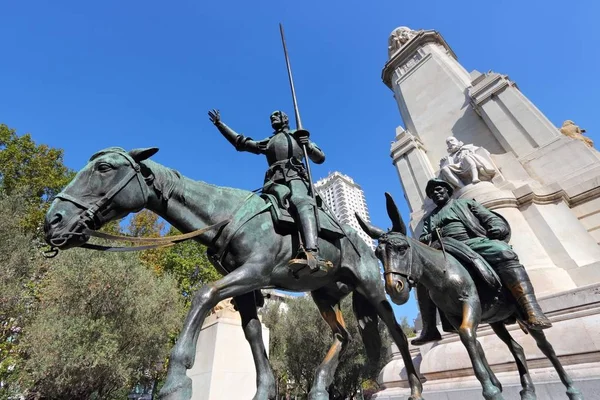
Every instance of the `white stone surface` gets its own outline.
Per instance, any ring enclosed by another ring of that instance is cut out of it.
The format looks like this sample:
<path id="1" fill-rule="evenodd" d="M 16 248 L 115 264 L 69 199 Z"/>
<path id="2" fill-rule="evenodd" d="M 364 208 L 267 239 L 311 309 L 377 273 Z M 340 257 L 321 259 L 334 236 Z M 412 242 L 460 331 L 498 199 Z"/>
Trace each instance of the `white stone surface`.
<path id="1" fill-rule="evenodd" d="M 195 363 L 192 369 L 188 370 L 187 374 L 192 380 L 192 400 L 212 400 L 251 399 L 256 392 L 256 375 L 254 363 L 250 347 L 245 338 L 238 313 L 227 310 L 221 310 L 208 317 L 203 326 L 198 339 Z M 262 336 L 267 352 L 269 348 L 269 330 L 263 326 Z"/>

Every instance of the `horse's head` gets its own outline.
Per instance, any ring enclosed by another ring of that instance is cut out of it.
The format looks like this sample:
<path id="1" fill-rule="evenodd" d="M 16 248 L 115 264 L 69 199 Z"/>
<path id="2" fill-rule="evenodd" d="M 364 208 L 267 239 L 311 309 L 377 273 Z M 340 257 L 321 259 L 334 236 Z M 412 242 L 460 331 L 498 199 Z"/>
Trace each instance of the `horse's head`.
<path id="1" fill-rule="evenodd" d="M 139 163 L 157 152 L 157 148 L 136 149 L 128 152 L 121 148 L 111 147 L 98 152 L 91 157 L 86 166 L 77 173 L 75 177 L 54 200 L 46 215 L 44 227 L 46 241 L 51 245 L 61 249 L 65 249 L 82 245 L 90 238 L 83 234 L 84 229 L 97 229 L 107 222 L 123 217 L 132 212 L 137 212 L 146 206 L 149 191 Z"/>
<path id="2" fill-rule="evenodd" d="M 414 283 L 411 276 L 412 260 L 410 247 L 410 243 L 406 235 L 406 227 L 402 219 L 393 199 L 389 193 L 385 193 L 387 210 L 393 225 L 392 229 L 386 232 L 381 229 L 374 226 L 364 220 L 357 213 L 356 216 L 362 229 L 372 238 L 378 240 L 378 245 L 375 253 L 378 258 L 383 264 L 386 290 L 393 302 L 400 305 L 406 303 L 409 298 L 411 287 Z"/>

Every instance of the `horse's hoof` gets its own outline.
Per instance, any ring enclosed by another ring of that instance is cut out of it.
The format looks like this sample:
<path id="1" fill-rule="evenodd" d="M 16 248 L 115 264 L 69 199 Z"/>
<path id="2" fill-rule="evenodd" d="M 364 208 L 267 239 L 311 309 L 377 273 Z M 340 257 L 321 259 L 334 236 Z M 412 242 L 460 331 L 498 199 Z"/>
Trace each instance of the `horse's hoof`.
<path id="1" fill-rule="evenodd" d="M 569 400 L 584 400 L 583 394 L 577 389 L 575 388 L 571 388 L 566 391 Z"/>
<path id="2" fill-rule="evenodd" d="M 494 387 L 495 390 L 483 391 L 483 396 L 485 400 L 504 400 L 502 393 L 498 388 Z"/>
<path id="3" fill-rule="evenodd" d="M 187 376 L 181 381 L 177 382 L 173 384 L 167 383 L 160 391 L 158 395 L 158 400 L 190 400 L 192 396 L 192 380 Z"/>
<path id="4" fill-rule="evenodd" d="M 257 388 L 257 392 L 253 398 L 253 400 L 275 400 L 276 398 L 276 389 L 274 386 L 270 386 L 266 388 Z"/>
<path id="5" fill-rule="evenodd" d="M 308 400 L 329 400 L 329 395 L 327 391 L 323 390 L 311 390 L 308 396 Z"/>
<path id="6" fill-rule="evenodd" d="M 535 391 L 528 389 L 524 389 L 519 392 L 521 397 L 521 400 L 537 400 L 537 397 Z"/>

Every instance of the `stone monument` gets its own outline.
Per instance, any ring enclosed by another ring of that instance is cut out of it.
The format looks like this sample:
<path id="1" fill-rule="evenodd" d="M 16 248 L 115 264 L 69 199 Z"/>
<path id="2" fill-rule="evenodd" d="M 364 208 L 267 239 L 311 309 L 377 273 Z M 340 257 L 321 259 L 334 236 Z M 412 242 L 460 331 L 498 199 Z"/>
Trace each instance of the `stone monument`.
<path id="1" fill-rule="evenodd" d="M 456 188 L 454 197 L 474 199 L 503 216 L 511 225 L 513 232 L 510 243 L 519 255 L 530 276 L 543 309 L 555 326 L 545 332 L 572 377 L 581 381 L 580 386 L 586 398 L 600 398 L 600 216 L 600 155 L 578 127 L 568 120 L 559 131 L 506 75 L 494 72 L 467 72 L 441 34 L 433 30 L 416 31 L 401 27 L 393 31 L 388 42 L 388 60 L 383 69 L 382 80 L 394 93 L 404 125 L 398 128 L 390 151 L 410 209 L 410 228 L 414 236 L 420 235 L 423 217 L 435 207 L 425 194 L 425 186 L 432 177 L 444 179 Z M 467 355 L 457 335 L 444 334 L 441 341 L 414 348 L 414 356 L 426 381 L 423 392 L 427 399 L 480 399 L 480 391 Z M 524 347 L 540 399 L 564 398 L 562 386 L 534 342 L 514 325 L 508 328 L 517 341 Z M 488 355 L 488 360 L 509 393 L 518 393 L 520 387 L 513 357 L 485 324 L 478 330 L 478 337 Z M 390 371 L 402 370 L 402 362 L 395 356 L 379 375 L 384 390 L 377 394 L 377 399 L 407 399 L 404 381 L 391 378 Z"/>
<path id="2" fill-rule="evenodd" d="M 186 373 L 192 380 L 192 400 L 212 400 L 251 399 L 256 392 L 256 373 L 253 358 L 250 347 L 244 335 L 239 314 L 234 308 L 231 300 L 227 299 L 219 303 L 213 310 L 202 326 L 198 339 L 195 365 Z M 267 353 L 269 348 L 269 330 L 262 324 L 262 336 Z"/>

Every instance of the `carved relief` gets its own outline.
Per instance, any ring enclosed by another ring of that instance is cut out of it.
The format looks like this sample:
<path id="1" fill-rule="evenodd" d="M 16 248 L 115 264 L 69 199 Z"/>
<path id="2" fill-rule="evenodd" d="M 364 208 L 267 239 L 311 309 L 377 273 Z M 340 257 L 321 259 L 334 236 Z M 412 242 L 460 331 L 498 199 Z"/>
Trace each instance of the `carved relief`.
<path id="1" fill-rule="evenodd" d="M 457 188 L 461 188 L 469 184 L 476 184 L 483 180 L 490 181 L 496 174 L 496 169 L 489 157 L 489 152 L 483 148 L 475 146 L 471 144 L 465 144 L 454 137 L 448 137 L 446 140 L 448 156 L 444 157 L 440 160 L 440 169 L 439 178 L 444 180 Z"/>

